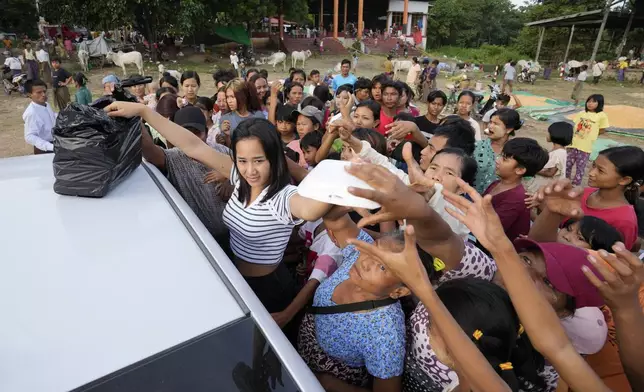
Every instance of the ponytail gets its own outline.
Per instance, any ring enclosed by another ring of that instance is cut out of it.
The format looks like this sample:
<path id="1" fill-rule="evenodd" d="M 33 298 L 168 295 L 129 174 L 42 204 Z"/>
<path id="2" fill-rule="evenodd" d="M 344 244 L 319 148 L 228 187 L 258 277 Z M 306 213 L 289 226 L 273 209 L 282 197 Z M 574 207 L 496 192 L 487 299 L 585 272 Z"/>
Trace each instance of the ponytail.
<path id="1" fill-rule="evenodd" d="M 492 367 L 513 391 L 536 391 L 543 390 L 546 386 L 545 382 L 537 372 L 544 369 L 545 361 L 542 355 L 535 350 L 520 323 L 507 292 L 493 283 L 479 279 L 471 278 L 466 278 L 449 281 L 441 284 L 435 291 L 447 309 L 485 357 Z"/>
<path id="2" fill-rule="evenodd" d="M 631 177 L 632 181 L 625 186 L 624 195 L 628 202 L 632 205 L 636 205 L 639 195 L 639 188 L 644 182 L 644 151 L 640 147 L 632 146 L 620 146 L 608 148 L 598 153 L 611 161 L 620 175 L 624 177 Z"/>

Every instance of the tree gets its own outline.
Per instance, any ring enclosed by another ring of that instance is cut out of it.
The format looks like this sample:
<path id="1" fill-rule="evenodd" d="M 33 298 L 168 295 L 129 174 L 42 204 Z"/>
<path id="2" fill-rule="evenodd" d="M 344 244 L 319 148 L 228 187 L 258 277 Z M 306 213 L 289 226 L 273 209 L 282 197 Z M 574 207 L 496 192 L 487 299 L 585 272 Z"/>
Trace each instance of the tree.
<path id="1" fill-rule="evenodd" d="M 38 13 L 34 0 L 0 0 L 0 31 L 10 33 L 15 33 L 20 35 L 25 34 L 32 36 L 37 34 Z"/>
<path id="2" fill-rule="evenodd" d="M 436 0 L 430 11 L 430 17 L 428 21 L 428 37 L 431 44 L 437 46 L 454 45 L 466 47 L 477 47 L 483 44 L 500 45 L 509 45 L 520 31 L 523 19 L 521 13 L 515 8 L 509 0 Z"/>

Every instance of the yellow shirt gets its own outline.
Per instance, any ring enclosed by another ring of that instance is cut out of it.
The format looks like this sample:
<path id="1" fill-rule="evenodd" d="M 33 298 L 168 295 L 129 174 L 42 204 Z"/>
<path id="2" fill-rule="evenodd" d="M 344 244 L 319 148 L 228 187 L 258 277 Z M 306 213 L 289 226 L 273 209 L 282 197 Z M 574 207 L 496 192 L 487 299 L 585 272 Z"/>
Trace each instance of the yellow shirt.
<path id="1" fill-rule="evenodd" d="M 619 69 L 624 69 L 628 68 L 628 63 L 625 61 L 621 61 L 619 64 Z"/>
<path id="2" fill-rule="evenodd" d="M 605 112 L 593 113 L 595 112 L 579 112 L 574 118 L 575 125 L 572 143 L 569 147 L 577 149 L 588 153 L 592 153 L 593 144 L 599 135 L 599 130 L 609 127 L 609 124 L 607 116 Z"/>
<path id="3" fill-rule="evenodd" d="M 384 63 L 385 72 L 388 73 L 392 73 L 393 71 L 393 65 L 391 61 L 390 60 L 386 60 Z"/>

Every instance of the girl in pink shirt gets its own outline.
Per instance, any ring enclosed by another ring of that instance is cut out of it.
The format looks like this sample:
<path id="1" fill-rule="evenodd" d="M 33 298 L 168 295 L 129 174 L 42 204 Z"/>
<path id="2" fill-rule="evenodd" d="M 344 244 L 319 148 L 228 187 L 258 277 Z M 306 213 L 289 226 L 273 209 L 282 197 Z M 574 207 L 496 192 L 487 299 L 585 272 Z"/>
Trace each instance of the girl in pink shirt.
<path id="1" fill-rule="evenodd" d="M 627 248 L 633 250 L 638 237 L 638 225 L 636 212 L 634 206 L 637 200 L 639 189 L 644 180 L 644 150 L 634 146 L 621 146 L 606 149 L 599 153 L 597 159 L 593 162 L 588 181 L 589 188 L 585 189 L 581 202 L 581 206 L 585 215 L 598 217 L 604 220 L 619 231 L 624 238 L 624 242 Z"/>

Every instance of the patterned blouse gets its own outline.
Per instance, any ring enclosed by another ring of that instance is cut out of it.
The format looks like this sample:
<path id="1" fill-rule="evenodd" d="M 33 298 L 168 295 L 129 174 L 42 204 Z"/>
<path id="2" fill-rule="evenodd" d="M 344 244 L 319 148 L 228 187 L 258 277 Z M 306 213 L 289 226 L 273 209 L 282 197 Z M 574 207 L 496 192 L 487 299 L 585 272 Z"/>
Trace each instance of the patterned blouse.
<path id="1" fill-rule="evenodd" d="M 479 194 L 483 194 L 490 184 L 491 184 L 498 179 L 496 172 L 496 154 L 492 148 L 490 139 L 484 139 L 486 140 L 477 141 L 475 147 L 473 156 L 477 163 L 478 167 L 475 178 L 474 187 Z"/>
<path id="2" fill-rule="evenodd" d="M 371 311 L 353 313 L 321 314 L 315 315 L 315 326 L 318 343 L 325 353 L 351 367 L 365 367 L 371 375 L 378 378 L 385 379 L 400 376 L 403 372 L 405 352 L 405 322 L 401 304 L 397 303 L 375 309 Z M 322 283 L 317 290 L 313 302 L 314 306 L 332 306 L 337 304 L 332 301 L 333 292 L 338 285 L 349 278 L 349 272 L 361 254 L 352 244 L 343 249 L 343 264 L 333 275 Z M 366 232 L 361 231 L 357 239 L 373 244 L 374 240 Z"/>

